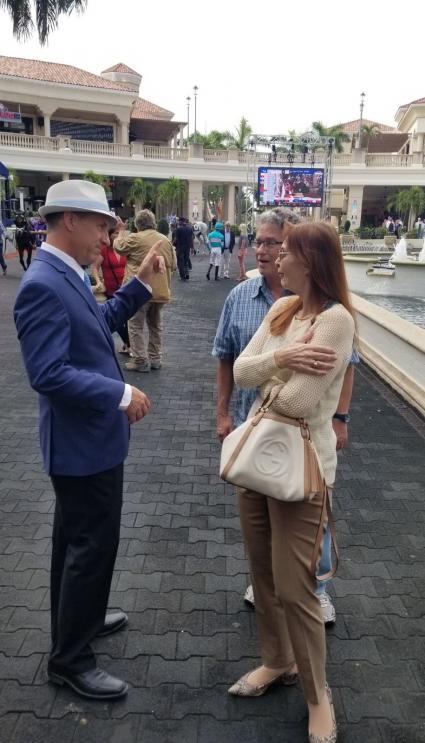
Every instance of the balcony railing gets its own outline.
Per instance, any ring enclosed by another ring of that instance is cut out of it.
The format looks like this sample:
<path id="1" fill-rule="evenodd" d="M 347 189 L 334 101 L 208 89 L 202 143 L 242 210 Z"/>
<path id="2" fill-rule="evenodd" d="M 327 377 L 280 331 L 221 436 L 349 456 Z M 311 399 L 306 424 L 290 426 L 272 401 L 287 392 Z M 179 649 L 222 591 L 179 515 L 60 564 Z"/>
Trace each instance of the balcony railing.
<path id="1" fill-rule="evenodd" d="M 163 146 L 157 146 L 143 145 L 143 154 L 146 159 L 176 160 L 188 161 L 188 150 Z"/>
<path id="2" fill-rule="evenodd" d="M 68 139 L 68 146 L 74 153 L 96 156 L 119 157 L 131 157 L 130 145 L 114 143 L 99 142 L 73 139 Z"/>
<path id="3" fill-rule="evenodd" d="M 72 139 L 64 137 L 50 137 L 4 132 L 0 132 L 0 148 L 9 148 L 30 151 L 42 151 L 84 155 L 94 158 L 130 158 L 134 157 L 155 160 L 169 161 L 176 160 L 185 162 L 190 160 L 190 149 L 161 146 L 147 145 L 142 142 L 134 142 L 130 144 L 111 143 Z M 294 153 L 294 160 L 285 153 L 278 153 L 225 150 L 204 149 L 203 153 L 204 161 L 210 163 L 228 163 L 233 166 L 240 165 L 244 166 L 254 158 L 257 165 L 308 167 L 323 164 L 326 154 L 322 151 L 314 152 L 314 161 L 310 153 L 304 157 L 298 153 Z M 415 165 L 425 165 L 422 154 L 407 155 L 380 153 L 366 154 L 363 163 L 368 167 L 406 168 Z M 334 158 L 334 166 L 339 167 L 356 166 L 351 153 L 336 154 Z"/>
<path id="4" fill-rule="evenodd" d="M 409 167 L 412 163 L 412 155 L 404 155 L 382 154 L 376 153 L 378 154 L 366 154 L 366 165 L 370 167 Z"/>
<path id="5" fill-rule="evenodd" d="M 211 162 L 228 162 L 228 151 L 224 150 L 204 149 L 204 161 Z"/>
<path id="6" fill-rule="evenodd" d="M 24 149 L 50 151 L 55 151 L 59 149 L 59 140 L 55 137 L 47 137 L 36 135 L 30 135 L 5 132 L 0 132 L 0 146 Z"/>

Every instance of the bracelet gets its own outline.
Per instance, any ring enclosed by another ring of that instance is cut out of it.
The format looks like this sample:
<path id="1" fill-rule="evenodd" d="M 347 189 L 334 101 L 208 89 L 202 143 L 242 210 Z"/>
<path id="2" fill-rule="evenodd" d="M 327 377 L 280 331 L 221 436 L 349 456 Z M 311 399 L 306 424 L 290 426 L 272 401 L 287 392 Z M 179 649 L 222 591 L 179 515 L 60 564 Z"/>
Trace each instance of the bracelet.
<path id="1" fill-rule="evenodd" d="M 339 413 L 335 413 L 333 416 L 333 418 L 338 420 L 344 423 L 348 423 L 350 420 L 350 416 L 347 412 L 347 414 Z"/>

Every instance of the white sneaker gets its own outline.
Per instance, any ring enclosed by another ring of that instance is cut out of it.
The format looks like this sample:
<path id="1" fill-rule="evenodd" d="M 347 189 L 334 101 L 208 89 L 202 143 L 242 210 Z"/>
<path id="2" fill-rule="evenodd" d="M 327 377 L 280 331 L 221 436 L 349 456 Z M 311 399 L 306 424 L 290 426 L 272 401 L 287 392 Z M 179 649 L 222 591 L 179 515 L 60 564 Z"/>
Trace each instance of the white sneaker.
<path id="1" fill-rule="evenodd" d="M 332 602 L 331 598 L 328 593 L 324 592 L 318 596 L 320 602 L 322 614 L 323 621 L 325 625 L 331 624 L 335 623 L 336 619 L 336 613 L 335 608 Z"/>
<path id="2" fill-rule="evenodd" d="M 245 594 L 244 595 L 244 601 L 254 608 L 255 605 L 255 601 L 254 596 L 253 589 L 252 585 L 249 585 L 246 590 Z"/>

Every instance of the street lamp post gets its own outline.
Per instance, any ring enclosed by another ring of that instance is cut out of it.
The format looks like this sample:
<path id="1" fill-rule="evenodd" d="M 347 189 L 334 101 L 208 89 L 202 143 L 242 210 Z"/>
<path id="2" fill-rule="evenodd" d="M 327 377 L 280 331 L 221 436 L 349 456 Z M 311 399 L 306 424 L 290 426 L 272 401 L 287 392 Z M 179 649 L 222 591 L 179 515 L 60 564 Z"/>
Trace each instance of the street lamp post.
<path id="1" fill-rule="evenodd" d="M 189 143 L 190 130 L 189 132 L 189 115 L 190 103 L 191 99 L 190 96 L 188 96 L 186 97 L 187 105 L 187 138 Z"/>
<path id="2" fill-rule="evenodd" d="M 359 126 L 358 135 L 358 143 L 357 145 L 359 149 L 361 147 L 362 129 L 363 113 L 364 105 L 365 93 L 363 92 L 361 93 L 360 110 Z"/>
<path id="3" fill-rule="evenodd" d="M 197 99 L 198 87 L 196 84 L 193 89 L 194 93 L 194 141 L 197 142 Z"/>

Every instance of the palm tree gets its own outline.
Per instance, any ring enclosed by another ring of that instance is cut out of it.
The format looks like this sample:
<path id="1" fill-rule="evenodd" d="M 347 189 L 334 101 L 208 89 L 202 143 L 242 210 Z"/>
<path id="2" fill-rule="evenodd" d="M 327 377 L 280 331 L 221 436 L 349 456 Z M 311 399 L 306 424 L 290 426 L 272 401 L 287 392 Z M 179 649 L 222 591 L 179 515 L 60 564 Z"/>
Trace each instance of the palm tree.
<path id="1" fill-rule="evenodd" d="M 366 149 L 368 149 L 370 142 L 371 138 L 376 137 L 379 132 L 379 125 L 373 123 L 369 125 L 366 124 L 362 125 L 361 129 L 362 137 L 362 142 L 365 142 Z"/>
<path id="2" fill-rule="evenodd" d="M 143 208 L 148 208 L 152 209 L 154 205 L 156 196 L 156 188 L 152 182 L 146 181 L 141 178 L 135 178 L 128 192 L 126 203 L 130 205 L 134 203 L 135 213 L 139 211 Z"/>
<path id="3" fill-rule="evenodd" d="M 209 212 L 212 216 L 218 216 L 221 212 L 222 207 L 224 200 L 224 186 L 220 185 L 212 185 L 208 186 L 207 195 L 207 200 Z"/>
<path id="4" fill-rule="evenodd" d="M 314 121 L 312 124 L 312 128 L 316 131 L 319 136 L 329 137 L 334 139 L 334 145 L 337 153 L 341 153 L 344 149 L 343 144 L 349 142 L 350 142 L 350 136 L 344 130 L 342 124 L 338 124 L 327 128 L 321 121 Z"/>
<path id="5" fill-rule="evenodd" d="M 108 177 L 98 174 L 92 170 L 88 170 L 83 174 L 83 179 L 99 185 L 106 189 L 109 184 Z"/>
<path id="6" fill-rule="evenodd" d="M 181 209 L 183 199 L 187 193 L 187 182 L 177 178 L 173 177 L 160 185 L 157 190 L 157 204 L 165 207 L 167 214 L 175 214 L 178 207 Z"/>
<path id="7" fill-rule="evenodd" d="M 416 216 L 424 211 L 425 207 L 425 192 L 420 186 L 413 186 L 409 189 L 402 189 L 388 198 L 387 205 L 389 209 L 396 209 L 404 222 L 408 214 L 408 230 L 412 229 L 416 219 Z"/>
<path id="8" fill-rule="evenodd" d="M 17 188 L 21 187 L 20 186 L 20 178 L 17 174 L 17 171 L 13 168 L 8 167 L 9 175 L 9 186 L 10 196 L 15 196 Z"/>
<path id="9" fill-rule="evenodd" d="M 242 116 L 238 127 L 236 127 L 236 133 L 235 135 L 230 132 L 225 132 L 224 135 L 226 142 L 227 147 L 231 146 L 235 147 L 240 150 L 242 150 L 246 148 L 248 144 L 249 138 L 252 133 L 252 128 L 249 124 L 246 118 Z"/>
<path id="10" fill-rule="evenodd" d="M 47 41 L 50 33 L 58 26 L 59 16 L 63 14 L 69 15 L 75 11 L 82 12 L 86 9 L 87 0 L 35 0 L 32 2 L 29 0 L 0 0 L 0 8 L 4 8 L 10 14 L 13 24 L 13 34 L 19 41 L 27 39 L 33 32 L 36 27 L 39 38 L 40 45 L 44 45 Z M 35 23 L 33 19 L 33 13 L 35 16 Z"/>
<path id="11" fill-rule="evenodd" d="M 194 132 L 189 138 L 188 142 L 194 142 L 201 143 L 205 149 L 225 149 L 226 145 L 224 141 L 226 138 L 226 133 L 215 130 L 211 130 L 208 134 L 204 135 L 197 133 L 195 138 Z"/>

